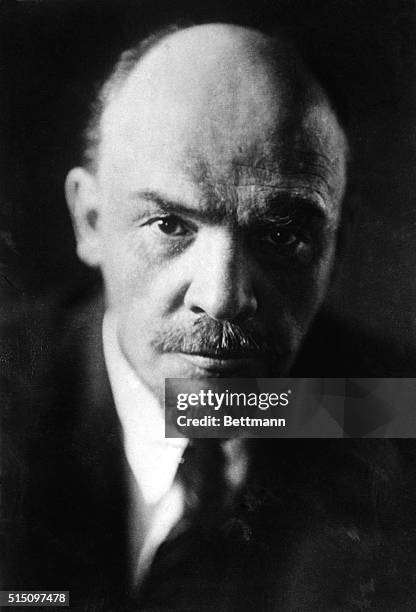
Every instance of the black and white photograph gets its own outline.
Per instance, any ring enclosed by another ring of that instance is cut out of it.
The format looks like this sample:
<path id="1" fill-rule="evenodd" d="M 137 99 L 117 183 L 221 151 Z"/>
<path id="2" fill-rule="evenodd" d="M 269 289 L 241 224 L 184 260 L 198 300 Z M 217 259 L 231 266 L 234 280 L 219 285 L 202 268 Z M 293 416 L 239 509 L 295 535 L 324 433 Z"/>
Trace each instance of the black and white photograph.
<path id="1" fill-rule="evenodd" d="M 412 0 L 0 0 L 0 608 L 65 608 L 79 612 L 410 612 L 416 609 L 416 3 Z M 233 395 L 249 404 L 232 404 Z"/>

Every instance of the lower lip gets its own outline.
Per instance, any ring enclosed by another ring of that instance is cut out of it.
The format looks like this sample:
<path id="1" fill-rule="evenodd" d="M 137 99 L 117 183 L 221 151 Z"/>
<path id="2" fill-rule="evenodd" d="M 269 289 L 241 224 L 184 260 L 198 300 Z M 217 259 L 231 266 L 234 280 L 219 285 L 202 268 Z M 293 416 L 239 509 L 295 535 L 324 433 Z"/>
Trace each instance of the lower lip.
<path id="1" fill-rule="evenodd" d="M 252 364 L 257 361 L 254 357 L 221 359 L 214 357 L 210 357 L 196 354 L 180 353 L 178 355 L 191 365 L 199 369 L 208 373 L 217 373 L 237 371 L 243 368 L 247 368 L 248 365 Z"/>

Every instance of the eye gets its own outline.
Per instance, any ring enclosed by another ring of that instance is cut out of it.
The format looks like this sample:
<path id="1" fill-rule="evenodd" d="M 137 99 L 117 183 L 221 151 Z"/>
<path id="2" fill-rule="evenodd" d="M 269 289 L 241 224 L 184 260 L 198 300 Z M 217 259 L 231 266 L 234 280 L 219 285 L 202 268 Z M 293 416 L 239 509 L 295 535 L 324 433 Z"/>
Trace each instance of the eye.
<path id="1" fill-rule="evenodd" d="M 183 236 L 190 234 L 191 230 L 183 220 L 178 217 L 174 215 L 168 215 L 170 216 L 163 217 L 153 220 L 150 224 L 151 228 L 168 236 L 176 237 Z"/>
<path id="2" fill-rule="evenodd" d="M 300 237 L 292 230 L 288 228 L 277 228 L 267 232 L 263 237 L 263 241 L 272 245 L 278 248 L 284 248 L 288 249 L 293 248 L 300 242 Z"/>
<path id="3" fill-rule="evenodd" d="M 261 244 L 269 253 L 288 258 L 297 259 L 302 262 L 306 262 L 311 259 L 313 252 L 312 242 L 309 236 L 299 228 L 293 224 L 289 223 L 287 225 L 281 226 L 275 226 L 266 228 L 257 236 Z"/>

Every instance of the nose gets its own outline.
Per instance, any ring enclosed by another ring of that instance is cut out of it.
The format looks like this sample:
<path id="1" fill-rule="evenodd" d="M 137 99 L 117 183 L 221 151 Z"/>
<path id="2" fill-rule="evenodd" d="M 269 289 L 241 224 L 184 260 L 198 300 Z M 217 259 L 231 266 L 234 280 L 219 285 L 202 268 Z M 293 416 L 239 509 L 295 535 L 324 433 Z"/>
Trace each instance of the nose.
<path id="1" fill-rule="evenodd" d="M 193 275 L 184 298 L 185 306 L 193 312 L 199 314 L 204 313 L 217 320 L 228 321 L 233 321 L 246 318 L 255 314 L 257 310 L 257 302 L 253 285 L 254 275 L 253 267 L 248 254 L 245 250 L 244 245 L 226 230 L 220 232 L 211 228 L 213 232 L 207 232 L 205 239 L 200 240 L 194 256 Z"/>

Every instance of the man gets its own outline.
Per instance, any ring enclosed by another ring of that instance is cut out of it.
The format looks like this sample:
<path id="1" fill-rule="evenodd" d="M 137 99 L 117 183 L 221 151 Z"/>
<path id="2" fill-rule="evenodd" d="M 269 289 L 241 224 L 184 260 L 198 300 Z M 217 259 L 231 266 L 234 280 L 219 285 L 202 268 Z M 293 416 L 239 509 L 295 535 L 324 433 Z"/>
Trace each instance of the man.
<path id="1" fill-rule="evenodd" d="M 10 405 L 20 404 L 20 411 L 6 410 L 5 431 L 11 440 L 7 466 L 6 495 L 15 514 L 7 553 L 10 577 L 6 588 L 70 589 L 74 609 L 229 610 L 293 610 L 391 608 L 393 598 L 384 585 L 398 583 L 395 572 L 383 572 L 384 544 L 377 539 L 398 506 L 375 506 L 372 492 L 389 501 L 396 468 L 395 452 L 385 444 L 283 444 L 264 440 L 220 443 L 213 440 L 171 443 L 163 438 L 163 392 L 165 377 L 241 377 L 287 375 L 323 299 L 334 268 L 346 182 L 347 139 L 329 99 L 290 43 L 280 35 L 272 39 L 256 31 L 220 23 L 166 31 L 124 55 L 100 94 L 96 112 L 89 127 L 84 166 L 70 171 L 65 188 L 76 232 L 78 254 L 84 262 L 101 270 L 104 283 L 104 320 L 95 299 L 92 304 L 70 304 L 71 316 L 43 314 L 49 324 L 37 326 L 37 350 L 32 342 L 22 398 L 9 391 Z M 306 376 L 316 374 L 312 367 L 298 365 Z M 19 340 L 19 354 L 30 352 Z"/>

